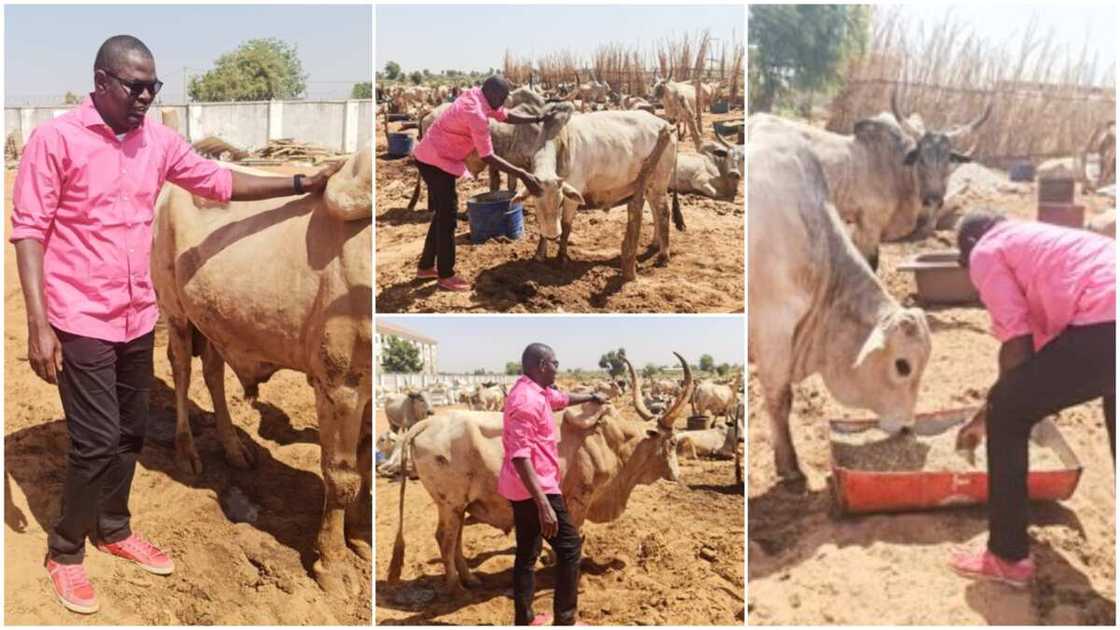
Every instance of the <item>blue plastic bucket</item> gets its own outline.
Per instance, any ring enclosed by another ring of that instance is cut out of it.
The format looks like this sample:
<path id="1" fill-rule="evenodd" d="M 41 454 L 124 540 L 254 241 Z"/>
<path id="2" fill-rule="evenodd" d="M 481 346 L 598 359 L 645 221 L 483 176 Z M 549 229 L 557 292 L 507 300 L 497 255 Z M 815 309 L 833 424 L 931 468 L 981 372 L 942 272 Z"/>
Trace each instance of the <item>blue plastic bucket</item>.
<path id="1" fill-rule="evenodd" d="M 412 151 L 414 143 L 414 139 L 411 134 L 403 133 L 390 133 L 388 136 L 388 153 L 390 157 L 404 157 L 410 155 Z"/>
<path id="2" fill-rule="evenodd" d="M 710 112 L 713 114 L 727 114 L 730 110 L 730 103 L 727 101 L 715 101 L 710 104 Z"/>
<path id="3" fill-rule="evenodd" d="M 502 236 L 515 240 L 520 238 L 524 231 L 523 207 L 521 203 L 509 204 L 515 194 L 511 191 L 495 191 L 474 196 L 469 199 L 467 203 L 471 243 L 478 244 L 495 237 Z"/>

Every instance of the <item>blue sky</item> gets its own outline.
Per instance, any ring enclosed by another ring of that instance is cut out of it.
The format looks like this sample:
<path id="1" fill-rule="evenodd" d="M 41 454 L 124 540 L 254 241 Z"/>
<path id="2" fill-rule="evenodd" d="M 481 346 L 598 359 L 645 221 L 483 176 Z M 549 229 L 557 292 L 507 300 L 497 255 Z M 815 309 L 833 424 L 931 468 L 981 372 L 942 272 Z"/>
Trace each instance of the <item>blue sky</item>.
<path id="1" fill-rule="evenodd" d="M 388 60 L 396 61 L 404 70 L 428 69 L 434 72 L 446 69 L 483 71 L 501 66 L 505 49 L 511 49 L 520 57 L 531 57 L 566 50 L 583 55 L 590 54 L 598 45 L 615 42 L 650 50 L 655 43 L 669 37 L 697 33 L 707 28 L 715 38 L 731 39 L 733 30 L 738 40 L 744 38 L 745 9 L 743 5 L 688 6 L 500 5 L 407 5 L 389 6 L 379 5 L 376 9 L 376 65 L 380 70 Z"/>
<path id="2" fill-rule="evenodd" d="M 18 100 L 50 98 L 52 105 L 68 90 L 82 95 L 92 88 L 92 67 L 97 48 L 110 35 L 130 33 L 144 41 L 155 54 L 158 75 L 165 82 L 163 102 L 181 99 L 185 66 L 191 73 L 205 72 L 219 55 L 235 49 L 245 40 L 272 36 L 296 45 L 305 72 L 309 75 L 308 90 L 310 97 L 346 97 L 354 81 L 369 80 L 372 74 L 372 8 L 368 6 L 233 5 L 157 6 L 134 5 L 9 5 L 5 7 L 5 96 L 7 103 L 16 104 Z"/>
<path id="3" fill-rule="evenodd" d="M 677 362 L 671 353 L 677 351 L 694 364 L 702 354 L 711 354 L 717 363 L 743 364 L 745 360 L 745 321 L 741 315 L 723 316 L 544 316 L 377 316 L 377 321 L 385 321 L 439 340 L 439 370 L 450 372 L 472 371 L 479 367 L 502 372 L 507 361 L 518 361 L 527 343 L 538 341 L 551 345 L 557 353 L 563 371 L 570 368 L 597 369 L 598 358 L 607 351 L 624 347 L 631 362 L 638 368 L 650 362 L 660 365 Z"/>

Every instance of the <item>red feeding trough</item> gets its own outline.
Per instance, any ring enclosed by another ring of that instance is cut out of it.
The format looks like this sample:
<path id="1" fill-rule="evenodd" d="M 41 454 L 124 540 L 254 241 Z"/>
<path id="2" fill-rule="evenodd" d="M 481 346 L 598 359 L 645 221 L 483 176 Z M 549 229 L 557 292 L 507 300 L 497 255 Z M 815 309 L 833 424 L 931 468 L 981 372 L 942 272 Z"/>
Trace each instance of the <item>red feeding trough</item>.
<path id="1" fill-rule="evenodd" d="M 863 513 L 916 511 L 987 503 L 987 471 L 970 470 L 962 459 L 959 471 L 898 471 L 860 470 L 844 465 L 838 455 L 838 439 L 865 431 L 878 431 L 876 419 L 862 420 L 834 420 L 829 424 L 832 433 L 831 450 L 832 475 L 830 482 L 835 511 L 842 515 Z M 1042 447 L 1051 449 L 1062 463 L 1058 470 L 1031 471 L 1028 476 L 1028 496 L 1035 501 L 1056 501 L 1068 499 L 1077 487 L 1082 469 L 1080 462 L 1051 421 L 1045 420 L 1037 424 L 1031 439 Z M 976 412 L 976 408 L 950 410 L 918 415 L 915 433 L 919 435 L 939 435 L 947 431 L 955 431 Z"/>

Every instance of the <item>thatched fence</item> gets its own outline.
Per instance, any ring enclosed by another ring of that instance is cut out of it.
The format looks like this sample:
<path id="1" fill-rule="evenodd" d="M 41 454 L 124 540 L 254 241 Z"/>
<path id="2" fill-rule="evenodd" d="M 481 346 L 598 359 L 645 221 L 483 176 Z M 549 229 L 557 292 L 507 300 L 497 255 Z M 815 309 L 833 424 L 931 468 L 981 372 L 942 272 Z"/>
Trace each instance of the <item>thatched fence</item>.
<path id="1" fill-rule="evenodd" d="M 1036 25 L 1026 31 L 1014 55 L 978 39 L 969 29 L 947 18 L 927 31 L 906 22 L 900 9 L 878 9 L 874 17 L 871 42 L 865 55 L 850 60 L 844 86 L 831 103 L 828 129 L 850 134 L 856 121 L 889 110 L 891 94 L 897 90 L 902 113 L 920 113 L 927 128 L 946 128 L 966 122 L 979 114 L 990 100 L 993 104 L 992 115 L 968 143 L 977 142 L 977 159 L 995 167 L 1026 158 L 1036 162 L 1051 157 L 1079 155 L 1098 127 L 1115 118 L 1114 68 L 1110 58 L 1102 65 L 1084 49 L 1079 56 L 1062 54 L 1051 35 L 1039 35 Z"/>

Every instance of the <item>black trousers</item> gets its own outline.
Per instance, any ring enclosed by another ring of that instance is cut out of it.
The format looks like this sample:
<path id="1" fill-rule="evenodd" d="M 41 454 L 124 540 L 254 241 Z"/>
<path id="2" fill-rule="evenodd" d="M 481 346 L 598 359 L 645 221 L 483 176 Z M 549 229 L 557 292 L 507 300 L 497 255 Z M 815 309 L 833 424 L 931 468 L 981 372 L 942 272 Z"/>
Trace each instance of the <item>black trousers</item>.
<path id="1" fill-rule="evenodd" d="M 131 535 L 128 501 L 137 459 L 142 449 L 148 418 L 149 391 L 153 380 L 153 351 L 154 331 L 130 342 L 116 343 L 72 334 L 55 329 L 62 345 L 63 369 L 59 377 L 59 389 L 67 424 L 70 441 L 60 517 L 48 537 L 48 556 L 61 564 L 82 563 L 86 537 L 95 542 L 113 543 Z"/>
<path id="2" fill-rule="evenodd" d="M 556 535 L 548 541 L 556 555 L 556 564 L 554 568 L 554 625 L 574 625 L 578 606 L 579 563 L 581 558 L 582 542 L 578 531 L 572 523 L 562 495 L 550 493 L 547 497 L 557 516 L 558 530 Z M 535 589 L 534 584 L 535 566 L 541 551 L 541 536 L 539 516 L 535 502 L 531 499 L 523 501 L 511 501 L 514 513 L 516 548 L 513 581 L 515 612 L 514 625 L 528 625 L 534 618 L 532 606 Z"/>
<path id="3" fill-rule="evenodd" d="M 419 171 L 428 188 L 429 209 L 434 213 L 425 241 L 419 267 L 426 269 L 438 264 L 438 274 L 440 278 L 448 278 L 454 276 L 455 250 L 454 240 L 457 220 L 458 200 L 455 184 L 457 179 L 452 175 L 435 166 L 417 161 Z"/>
<path id="4" fill-rule="evenodd" d="M 1103 399 L 1109 443 L 1115 464 L 1115 322 L 1068 328 L 1027 361 L 1001 377 L 989 393 L 986 443 L 989 473 L 989 550 L 1004 559 L 1016 561 L 1029 555 L 1028 523 L 1029 509 L 1027 484 L 1029 435 L 1033 426 L 1042 419 L 1061 410 L 1099 397 Z"/>

